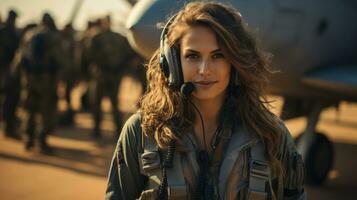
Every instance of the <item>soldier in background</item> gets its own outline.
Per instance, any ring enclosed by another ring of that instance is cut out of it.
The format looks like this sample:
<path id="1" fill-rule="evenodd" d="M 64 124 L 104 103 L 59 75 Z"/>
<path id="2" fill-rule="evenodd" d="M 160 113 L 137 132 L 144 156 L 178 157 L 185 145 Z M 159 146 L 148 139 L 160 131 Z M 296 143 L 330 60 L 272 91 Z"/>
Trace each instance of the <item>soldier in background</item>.
<path id="1" fill-rule="evenodd" d="M 86 30 L 85 31 L 79 43 L 80 45 L 80 79 L 88 85 L 88 84 L 90 80 L 90 72 L 89 70 L 92 63 L 93 59 L 91 59 L 91 46 L 93 37 L 99 32 L 100 26 L 100 22 L 101 21 L 98 20 L 94 21 L 88 21 Z M 90 106 L 89 105 L 89 92 L 88 88 L 87 88 L 82 95 L 80 101 L 82 110 L 84 110 L 88 111 Z"/>
<path id="2" fill-rule="evenodd" d="M 5 136 L 10 137 L 16 139 L 21 139 L 20 135 L 17 133 L 16 126 L 16 109 L 19 99 L 19 83 L 13 75 L 11 68 L 11 64 L 14 58 L 17 49 L 18 49 L 20 40 L 20 36 L 19 32 L 16 28 L 16 23 L 17 13 L 13 10 L 9 10 L 8 17 L 5 23 L 1 25 L 0 30 L 0 116 L 4 119 L 5 127 Z"/>
<path id="3" fill-rule="evenodd" d="M 118 94 L 120 82 L 125 69 L 125 63 L 130 53 L 127 46 L 129 45 L 125 37 L 112 31 L 111 29 L 110 16 L 102 19 L 101 24 L 102 31 L 95 36 L 94 37 L 91 44 L 91 57 L 94 64 L 92 69 L 90 69 L 91 73 L 91 80 L 89 85 L 92 96 L 91 100 L 93 107 L 93 111 L 95 124 L 94 129 L 94 137 L 101 137 L 100 123 L 102 118 L 101 101 L 104 96 L 108 96 L 112 106 L 112 112 L 113 112 L 117 135 L 119 135 L 122 124 L 122 116 L 118 109 Z"/>
<path id="4" fill-rule="evenodd" d="M 61 48 L 62 54 L 61 55 L 62 61 L 62 65 L 59 70 L 61 82 L 65 83 L 65 98 L 67 105 L 67 109 L 61 119 L 61 124 L 66 125 L 73 125 L 74 121 L 74 111 L 72 107 L 71 94 L 73 88 L 78 80 L 79 71 L 77 67 L 76 59 L 77 45 L 74 36 L 75 32 L 71 24 L 67 24 L 61 32 Z"/>
<path id="5" fill-rule="evenodd" d="M 42 153 L 52 153 L 53 149 L 47 144 L 47 137 L 54 129 L 56 124 L 57 98 L 56 90 L 58 69 L 61 65 L 60 60 L 61 53 L 59 32 L 58 32 L 53 19 L 48 13 L 44 13 L 40 26 L 30 32 L 29 31 L 28 41 L 24 43 L 24 52 L 21 65 L 25 73 L 27 82 L 26 86 L 27 92 L 27 96 L 25 106 L 28 112 L 28 119 L 26 132 L 28 136 L 25 146 L 26 150 L 31 150 L 35 145 L 37 127 L 42 127 L 39 136 L 39 143 Z"/>

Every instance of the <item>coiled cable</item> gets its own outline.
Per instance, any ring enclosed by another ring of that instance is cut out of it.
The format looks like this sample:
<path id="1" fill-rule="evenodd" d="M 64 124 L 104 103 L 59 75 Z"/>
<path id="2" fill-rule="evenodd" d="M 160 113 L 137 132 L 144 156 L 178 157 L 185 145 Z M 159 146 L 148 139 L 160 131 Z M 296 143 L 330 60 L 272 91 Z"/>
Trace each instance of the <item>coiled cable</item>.
<path id="1" fill-rule="evenodd" d="M 176 143 L 175 140 L 171 140 L 166 153 L 165 156 L 161 156 L 163 161 L 162 166 L 161 164 L 162 172 L 162 180 L 159 186 L 157 198 L 157 200 L 163 200 L 168 199 L 167 192 L 168 181 L 167 180 L 167 174 L 166 169 L 172 168 L 173 167 L 173 163 L 174 155 L 176 147 Z"/>

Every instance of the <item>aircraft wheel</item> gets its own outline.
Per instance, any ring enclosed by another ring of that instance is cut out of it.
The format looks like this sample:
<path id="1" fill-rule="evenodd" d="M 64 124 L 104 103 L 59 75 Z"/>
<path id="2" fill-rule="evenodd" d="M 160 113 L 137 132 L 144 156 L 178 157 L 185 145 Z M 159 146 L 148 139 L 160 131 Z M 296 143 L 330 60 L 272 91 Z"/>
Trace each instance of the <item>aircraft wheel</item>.
<path id="1" fill-rule="evenodd" d="M 334 156 L 333 146 L 329 139 L 325 135 L 321 133 L 315 132 L 315 139 L 312 144 L 307 154 L 305 159 L 306 173 L 307 177 L 306 178 L 306 183 L 314 185 L 321 185 L 326 179 L 328 174 L 331 169 L 333 164 Z M 297 139 L 297 143 L 300 138 L 300 135 Z"/>

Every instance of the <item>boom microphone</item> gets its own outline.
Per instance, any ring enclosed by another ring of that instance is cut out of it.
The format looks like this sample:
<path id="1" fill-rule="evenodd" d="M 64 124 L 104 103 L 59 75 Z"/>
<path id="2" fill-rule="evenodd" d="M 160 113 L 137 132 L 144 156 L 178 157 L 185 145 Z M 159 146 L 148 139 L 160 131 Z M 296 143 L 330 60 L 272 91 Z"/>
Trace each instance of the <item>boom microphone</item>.
<path id="1" fill-rule="evenodd" d="M 188 95 L 190 95 L 193 91 L 195 88 L 194 84 L 191 82 L 186 82 L 183 84 L 182 85 L 180 89 L 181 93 L 182 93 L 187 96 Z"/>

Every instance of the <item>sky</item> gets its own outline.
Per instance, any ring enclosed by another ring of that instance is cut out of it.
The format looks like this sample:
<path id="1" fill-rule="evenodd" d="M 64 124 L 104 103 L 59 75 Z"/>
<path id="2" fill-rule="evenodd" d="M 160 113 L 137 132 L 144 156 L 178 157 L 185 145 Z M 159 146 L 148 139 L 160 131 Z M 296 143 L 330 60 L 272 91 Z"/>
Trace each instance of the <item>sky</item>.
<path id="1" fill-rule="evenodd" d="M 68 22 L 73 9 L 77 1 L 82 1 L 80 0 L 0 0 L 0 11 L 1 17 L 3 21 L 7 18 L 7 14 L 10 9 L 15 9 L 18 14 L 17 26 L 22 27 L 28 23 L 34 23 L 39 22 L 44 12 L 50 13 L 54 18 L 58 27 L 61 28 Z M 113 26 L 119 26 L 119 24 L 124 22 L 129 11 L 131 7 L 125 0 L 83 0 L 83 1 L 78 14 L 74 21 L 74 26 L 77 30 L 81 30 L 85 29 L 88 19 L 92 19 L 110 14 L 112 18 Z"/>

